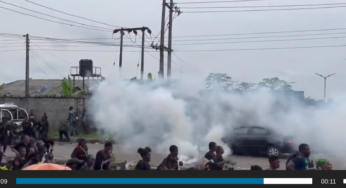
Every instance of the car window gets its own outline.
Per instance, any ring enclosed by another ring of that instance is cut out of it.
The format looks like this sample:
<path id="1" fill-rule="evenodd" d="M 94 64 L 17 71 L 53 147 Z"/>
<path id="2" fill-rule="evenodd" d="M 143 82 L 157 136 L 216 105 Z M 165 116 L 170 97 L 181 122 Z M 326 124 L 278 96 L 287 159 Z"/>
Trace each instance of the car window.
<path id="1" fill-rule="evenodd" d="M 268 133 L 269 132 L 265 129 L 261 128 L 251 128 L 249 132 L 249 134 L 254 135 L 267 135 Z"/>
<path id="2" fill-rule="evenodd" d="M 249 129 L 247 128 L 239 128 L 237 129 L 233 132 L 237 135 L 243 135 L 247 134 Z"/>

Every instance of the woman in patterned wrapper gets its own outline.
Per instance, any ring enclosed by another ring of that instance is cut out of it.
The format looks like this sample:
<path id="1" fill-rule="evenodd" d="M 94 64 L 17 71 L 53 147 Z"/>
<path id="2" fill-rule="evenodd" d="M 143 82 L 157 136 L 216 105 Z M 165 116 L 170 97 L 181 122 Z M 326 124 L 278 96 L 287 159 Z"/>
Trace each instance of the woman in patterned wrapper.
<path id="1" fill-rule="evenodd" d="M 140 148 L 138 149 L 138 153 L 139 153 L 142 159 L 143 160 L 139 160 L 135 168 L 135 170 L 151 170 L 150 164 L 151 156 L 151 149 L 150 147 L 146 147 L 144 148 Z"/>

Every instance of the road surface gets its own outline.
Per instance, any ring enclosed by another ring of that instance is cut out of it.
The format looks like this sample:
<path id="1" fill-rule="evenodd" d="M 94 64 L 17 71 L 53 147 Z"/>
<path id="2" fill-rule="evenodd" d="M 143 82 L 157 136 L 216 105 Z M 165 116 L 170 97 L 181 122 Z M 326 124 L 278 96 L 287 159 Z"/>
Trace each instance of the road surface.
<path id="1" fill-rule="evenodd" d="M 235 168 L 238 170 L 248 170 L 251 165 L 258 165 L 264 168 L 268 168 L 268 159 L 263 157 L 238 156 L 233 156 L 233 155 L 229 157 L 236 162 Z M 56 145 L 54 147 L 54 155 L 55 159 L 62 160 L 66 160 L 70 159 L 70 155 L 73 150 L 76 146 L 76 143 L 66 143 L 56 142 Z M 117 160 L 122 161 L 138 161 L 140 158 L 136 150 L 130 151 L 126 151 L 118 145 L 113 145 L 113 152 Z M 152 157 L 151 166 L 155 166 L 159 165 L 166 156 L 167 155 L 162 155 L 152 152 Z M 97 152 L 103 148 L 103 144 L 88 144 L 89 154 L 90 154 L 95 156 Z M 333 165 L 334 169 L 339 170 L 346 169 L 346 166 L 341 163 L 334 160 L 330 159 Z M 5 152 L 7 157 L 14 157 L 13 153 L 9 149 Z M 284 169 L 285 165 L 286 159 L 281 159 L 281 169 Z M 324 156 L 319 156 L 322 157 Z"/>

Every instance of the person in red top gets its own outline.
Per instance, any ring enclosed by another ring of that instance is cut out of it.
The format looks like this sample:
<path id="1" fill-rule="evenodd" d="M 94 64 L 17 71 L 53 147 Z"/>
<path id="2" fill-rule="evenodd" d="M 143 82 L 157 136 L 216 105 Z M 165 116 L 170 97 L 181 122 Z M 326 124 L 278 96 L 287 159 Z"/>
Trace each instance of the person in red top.
<path id="1" fill-rule="evenodd" d="M 73 151 L 71 155 L 71 158 L 78 162 L 77 170 L 79 170 L 84 164 L 87 159 L 88 155 L 88 149 L 87 144 L 85 139 L 80 139 L 78 145 Z"/>

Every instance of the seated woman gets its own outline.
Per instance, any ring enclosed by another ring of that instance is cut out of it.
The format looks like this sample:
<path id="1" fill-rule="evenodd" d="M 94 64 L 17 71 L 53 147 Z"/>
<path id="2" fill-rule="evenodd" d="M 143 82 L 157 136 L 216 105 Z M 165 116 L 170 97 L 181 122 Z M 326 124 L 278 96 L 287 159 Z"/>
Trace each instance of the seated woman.
<path id="1" fill-rule="evenodd" d="M 85 139 L 80 139 L 78 144 L 77 146 L 73 151 L 71 155 L 71 159 L 75 160 L 74 161 L 79 163 L 77 170 L 83 166 L 87 158 L 88 154 L 88 149 L 87 144 Z"/>
<path id="2" fill-rule="evenodd" d="M 108 170 L 110 169 L 110 165 L 112 158 L 113 154 L 112 153 L 113 147 L 111 142 L 106 142 L 104 146 L 104 149 L 97 152 L 94 166 L 94 170 Z"/>
<path id="3" fill-rule="evenodd" d="M 221 146 L 217 146 L 216 149 L 216 157 L 215 170 L 223 170 L 223 169 L 225 162 L 224 157 L 223 159 L 224 150 Z"/>
<path id="4" fill-rule="evenodd" d="M 178 147 L 174 145 L 171 145 L 169 149 L 170 153 L 157 168 L 157 170 L 180 170 L 178 160 Z"/>
<path id="5" fill-rule="evenodd" d="M 332 164 L 326 159 L 319 159 L 318 161 L 317 159 L 316 166 L 318 170 L 332 170 Z"/>
<path id="6" fill-rule="evenodd" d="M 135 168 L 135 170 L 151 170 L 150 164 L 151 156 L 151 148 L 147 147 L 143 148 L 139 148 L 138 150 L 138 154 L 139 153 L 142 159 L 143 160 L 139 160 Z"/>

